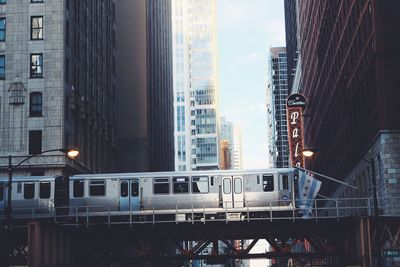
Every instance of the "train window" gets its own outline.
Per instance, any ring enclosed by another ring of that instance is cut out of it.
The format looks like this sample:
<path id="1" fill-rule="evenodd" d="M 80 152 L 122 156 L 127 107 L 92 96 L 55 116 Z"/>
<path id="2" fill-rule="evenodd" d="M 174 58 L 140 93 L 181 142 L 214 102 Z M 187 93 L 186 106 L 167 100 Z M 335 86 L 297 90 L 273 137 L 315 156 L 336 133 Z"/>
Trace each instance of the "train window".
<path id="1" fill-rule="evenodd" d="M 235 194 L 241 194 L 242 192 L 242 180 L 239 178 L 235 178 L 234 181 L 234 190 Z"/>
<path id="2" fill-rule="evenodd" d="M 268 192 L 274 191 L 274 182 L 273 177 L 274 179 L 273 175 L 263 175 L 263 191 Z"/>
<path id="3" fill-rule="evenodd" d="M 223 186 L 224 194 L 230 194 L 231 192 L 231 179 L 227 178 L 223 179 Z"/>
<path id="4" fill-rule="evenodd" d="M 75 180 L 73 184 L 73 196 L 77 198 L 79 197 L 83 197 L 84 195 L 84 181 L 80 180 Z"/>
<path id="5" fill-rule="evenodd" d="M 210 179 L 210 186 L 214 186 L 214 176 L 211 176 Z"/>
<path id="6" fill-rule="evenodd" d="M 153 187 L 154 194 L 169 194 L 169 178 L 154 178 Z"/>
<path id="7" fill-rule="evenodd" d="M 127 197 L 128 195 L 128 182 L 126 181 L 121 181 L 120 186 L 120 196 L 123 197 Z"/>
<path id="8" fill-rule="evenodd" d="M 39 197 L 42 199 L 46 199 L 50 198 L 51 187 L 50 182 L 40 182 L 39 189 Z"/>
<path id="9" fill-rule="evenodd" d="M 202 177 L 193 177 L 192 180 L 192 193 L 208 193 L 209 191 L 209 184 L 207 175 Z"/>
<path id="10" fill-rule="evenodd" d="M 289 188 L 289 179 L 287 174 L 283 174 L 282 176 L 281 174 L 281 181 L 282 185 L 281 186 L 281 190 L 288 190 Z"/>
<path id="11" fill-rule="evenodd" d="M 0 201 L 3 201 L 4 197 L 4 186 L 2 185 L 0 185 Z"/>
<path id="12" fill-rule="evenodd" d="M 139 196 L 139 183 L 136 181 L 132 181 L 131 184 L 131 196 L 135 197 Z"/>
<path id="13" fill-rule="evenodd" d="M 176 194 L 188 193 L 189 191 L 189 178 L 187 177 L 174 177 L 173 180 L 173 193 Z"/>
<path id="14" fill-rule="evenodd" d="M 18 182 L 17 185 L 17 193 L 22 193 L 22 182 Z"/>
<path id="15" fill-rule="evenodd" d="M 35 187 L 35 183 L 33 182 L 26 182 L 28 183 L 24 183 L 24 199 L 33 199 L 34 197 Z"/>
<path id="16" fill-rule="evenodd" d="M 257 184 L 260 184 L 260 175 L 257 175 Z"/>
<path id="17" fill-rule="evenodd" d="M 94 181 L 90 181 L 89 190 L 90 197 L 91 196 L 104 196 L 105 194 L 105 181 L 103 180 L 92 180 Z"/>

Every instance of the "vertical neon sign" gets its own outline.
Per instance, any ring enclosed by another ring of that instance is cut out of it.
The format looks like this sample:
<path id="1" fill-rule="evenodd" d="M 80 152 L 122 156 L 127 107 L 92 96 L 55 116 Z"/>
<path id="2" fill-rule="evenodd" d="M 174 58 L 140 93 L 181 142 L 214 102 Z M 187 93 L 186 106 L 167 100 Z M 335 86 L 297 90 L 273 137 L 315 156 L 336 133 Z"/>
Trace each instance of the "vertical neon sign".
<path id="1" fill-rule="evenodd" d="M 306 106 L 306 100 L 304 96 L 300 94 L 291 94 L 287 99 L 287 121 L 289 150 L 291 159 L 291 165 L 297 167 L 304 167 L 304 159 L 302 153 L 304 147 L 303 128 L 303 111 Z"/>

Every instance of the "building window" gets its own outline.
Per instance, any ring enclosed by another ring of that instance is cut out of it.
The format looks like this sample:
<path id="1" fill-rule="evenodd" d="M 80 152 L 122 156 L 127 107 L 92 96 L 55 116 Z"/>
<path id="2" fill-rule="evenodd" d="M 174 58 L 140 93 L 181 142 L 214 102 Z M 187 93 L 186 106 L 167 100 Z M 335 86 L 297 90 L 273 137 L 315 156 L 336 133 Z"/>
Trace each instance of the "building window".
<path id="1" fill-rule="evenodd" d="M 6 18 L 0 18 L 0 41 L 5 41 L 6 39 Z"/>
<path id="2" fill-rule="evenodd" d="M 4 55 L 0 55 L 0 79 L 5 79 L 5 57 Z"/>
<path id="3" fill-rule="evenodd" d="M 42 93 L 38 92 L 34 92 L 30 94 L 30 113 L 29 115 L 34 117 L 35 116 L 42 116 Z"/>
<path id="4" fill-rule="evenodd" d="M 41 54 L 31 54 L 31 58 L 30 77 L 33 78 L 42 78 L 43 76 L 43 55 Z"/>
<path id="5" fill-rule="evenodd" d="M 29 131 L 29 155 L 31 155 L 40 154 L 42 150 L 42 131 L 38 130 L 34 130 L 36 131 Z"/>
<path id="6" fill-rule="evenodd" d="M 32 16 L 31 19 L 31 40 L 39 40 L 43 39 L 43 17 L 41 16 Z"/>

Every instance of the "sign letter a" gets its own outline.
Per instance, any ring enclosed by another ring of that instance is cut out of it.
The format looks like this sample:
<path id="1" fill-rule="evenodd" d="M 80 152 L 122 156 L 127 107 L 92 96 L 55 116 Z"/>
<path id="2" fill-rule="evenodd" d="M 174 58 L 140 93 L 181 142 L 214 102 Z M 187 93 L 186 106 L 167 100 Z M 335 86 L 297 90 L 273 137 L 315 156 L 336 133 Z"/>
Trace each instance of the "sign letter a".
<path id="1" fill-rule="evenodd" d="M 296 129 L 293 129 L 292 137 L 295 138 L 299 137 L 299 132 L 298 128 L 294 128 Z"/>

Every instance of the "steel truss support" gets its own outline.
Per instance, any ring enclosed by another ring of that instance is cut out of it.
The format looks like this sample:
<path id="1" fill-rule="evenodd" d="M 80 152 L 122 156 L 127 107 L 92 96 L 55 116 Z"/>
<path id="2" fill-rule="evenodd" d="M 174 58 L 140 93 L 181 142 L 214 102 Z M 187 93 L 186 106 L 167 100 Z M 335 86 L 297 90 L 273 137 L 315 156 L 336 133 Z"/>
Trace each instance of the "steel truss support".
<path id="1" fill-rule="evenodd" d="M 363 267 L 375 267 L 373 259 L 374 255 L 373 250 L 374 245 L 377 241 L 380 249 L 400 249 L 400 218 L 381 218 L 378 226 L 373 218 L 364 217 L 338 220 L 306 220 L 293 222 L 289 221 L 272 222 L 268 221 L 254 222 L 219 222 L 207 224 L 194 224 L 190 223 L 153 225 L 136 225 L 131 227 L 123 225 L 79 227 L 58 225 L 48 221 L 30 221 L 19 236 L 12 237 L 16 250 L 24 258 L 23 252 L 28 250 L 27 261 L 31 263 L 43 255 L 56 255 L 51 251 L 58 251 L 58 258 L 74 259 L 70 266 L 98 266 L 103 263 L 117 266 L 129 266 L 133 263 L 140 262 L 146 265 L 151 261 L 155 266 L 162 261 L 164 267 L 169 265 L 164 262 L 169 262 L 171 266 L 183 265 L 192 260 L 205 260 L 211 262 L 223 262 L 232 259 L 269 258 L 285 261 L 300 262 L 324 259 L 324 264 L 319 266 L 336 266 L 359 265 Z M 265 239 L 274 250 L 261 253 L 251 253 L 252 249 L 260 239 Z M 235 245 L 234 240 L 249 240 L 247 245 Z M 0 242 L 5 239 L 5 234 L 0 231 Z"/>

